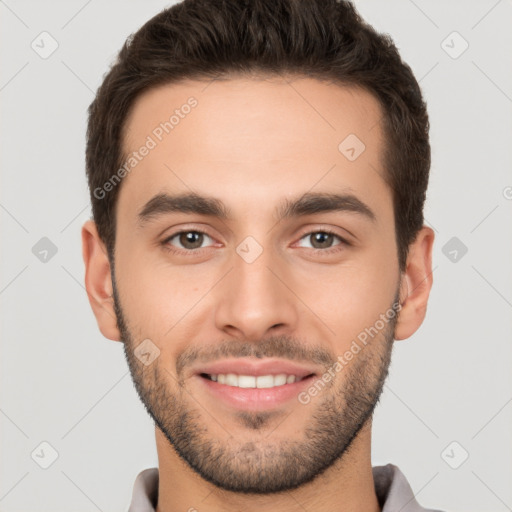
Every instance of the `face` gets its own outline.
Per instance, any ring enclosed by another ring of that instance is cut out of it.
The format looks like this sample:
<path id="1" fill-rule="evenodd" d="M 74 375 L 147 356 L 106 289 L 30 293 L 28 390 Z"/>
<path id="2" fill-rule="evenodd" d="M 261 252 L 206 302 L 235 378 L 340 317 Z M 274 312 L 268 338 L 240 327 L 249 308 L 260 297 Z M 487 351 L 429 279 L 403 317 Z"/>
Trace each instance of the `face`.
<path id="1" fill-rule="evenodd" d="M 137 391 L 156 424 L 177 454 L 204 479 L 230 491 L 265 493 L 294 488 L 313 479 L 341 459 L 365 423 L 369 421 L 387 373 L 396 326 L 401 283 L 394 227 L 392 195 L 384 180 L 381 111 L 377 102 L 368 92 L 303 78 L 288 82 L 275 78 L 182 83 L 158 87 L 139 97 L 125 125 L 125 153 L 146 153 L 125 177 L 118 197 L 113 296 L 118 330 Z M 172 126 L 163 124 L 175 113 Z"/>

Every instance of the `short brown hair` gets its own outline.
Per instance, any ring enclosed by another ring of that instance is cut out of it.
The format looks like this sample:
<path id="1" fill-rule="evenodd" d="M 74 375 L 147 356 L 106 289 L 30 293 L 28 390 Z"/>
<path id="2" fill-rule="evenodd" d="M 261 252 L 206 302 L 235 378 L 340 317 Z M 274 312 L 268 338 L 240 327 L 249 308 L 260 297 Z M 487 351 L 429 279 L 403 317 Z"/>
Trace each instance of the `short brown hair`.
<path id="1" fill-rule="evenodd" d="M 157 86 L 189 79 L 208 80 L 248 75 L 288 75 L 326 80 L 342 85 L 361 87 L 377 98 L 383 110 L 382 126 L 386 142 L 384 157 L 385 179 L 392 190 L 399 265 L 404 270 L 409 247 L 423 224 L 423 211 L 430 166 L 429 121 L 421 90 L 409 66 L 402 61 L 392 39 L 386 34 L 379 34 L 361 18 L 351 2 L 336 0 L 185 0 L 160 12 L 127 39 L 114 63 L 106 75 L 89 109 L 86 152 L 86 166 L 94 221 L 113 263 L 116 225 L 115 208 L 121 184 L 99 199 L 95 191 L 101 188 L 123 164 L 123 128 L 134 101 L 142 92 Z"/>

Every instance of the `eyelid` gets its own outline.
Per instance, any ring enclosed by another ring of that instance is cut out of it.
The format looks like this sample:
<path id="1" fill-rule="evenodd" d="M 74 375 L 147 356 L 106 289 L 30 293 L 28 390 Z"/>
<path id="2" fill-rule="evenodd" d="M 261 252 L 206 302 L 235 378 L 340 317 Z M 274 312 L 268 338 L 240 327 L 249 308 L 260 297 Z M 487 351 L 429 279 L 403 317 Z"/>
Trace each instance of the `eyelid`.
<path id="1" fill-rule="evenodd" d="M 202 226 L 204 225 L 200 224 L 196 224 L 186 225 L 180 224 L 179 227 L 172 227 L 165 230 L 170 233 L 164 236 L 163 241 L 169 240 L 177 235 L 182 233 L 195 232 L 201 233 L 208 236 L 213 239 L 216 238 L 211 234 L 208 233 L 212 231 L 212 228 L 208 225 Z"/>
<path id="2" fill-rule="evenodd" d="M 345 236 L 341 234 L 334 228 L 326 225 L 322 226 L 321 225 L 317 228 L 313 229 L 309 228 L 304 231 L 300 234 L 299 239 L 300 241 L 305 236 L 320 232 L 325 233 L 331 234 L 337 237 L 344 243 L 348 245 L 352 245 L 349 239 Z M 346 230 L 343 230 L 352 236 L 354 236 Z M 341 228 L 338 229 L 341 230 Z"/>

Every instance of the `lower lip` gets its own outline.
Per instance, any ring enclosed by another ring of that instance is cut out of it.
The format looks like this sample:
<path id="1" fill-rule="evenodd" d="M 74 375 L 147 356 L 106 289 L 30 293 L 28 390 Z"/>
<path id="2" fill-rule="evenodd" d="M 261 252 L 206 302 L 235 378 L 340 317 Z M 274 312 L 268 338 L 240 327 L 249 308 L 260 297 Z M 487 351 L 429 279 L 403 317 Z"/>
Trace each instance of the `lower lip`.
<path id="1" fill-rule="evenodd" d="M 310 385 L 315 375 L 304 378 L 300 381 L 271 388 L 243 388 L 221 384 L 204 377 L 197 375 L 198 378 L 212 395 L 239 409 L 254 410 L 261 410 L 274 408 L 285 404 L 294 399 L 298 401 L 298 395 L 302 390 Z"/>

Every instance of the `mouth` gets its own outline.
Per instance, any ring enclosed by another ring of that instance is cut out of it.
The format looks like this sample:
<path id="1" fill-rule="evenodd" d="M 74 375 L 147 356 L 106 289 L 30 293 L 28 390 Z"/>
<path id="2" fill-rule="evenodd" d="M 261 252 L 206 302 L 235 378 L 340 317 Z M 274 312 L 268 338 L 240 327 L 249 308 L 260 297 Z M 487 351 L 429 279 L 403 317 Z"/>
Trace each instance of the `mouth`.
<path id="1" fill-rule="evenodd" d="M 195 371 L 195 376 L 205 391 L 213 398 L 232 408 L 247 410 L 265 410 L 280 407 L 297 400 L 299 393 L 308 386 L 320 372 L 315 368 L 297 365 L 289 361 L 268 360 L 264 361 L 257 361 L 245 359 L 238 359 L 218 362 Z"/>
<path id="2" fill-rule="evenodd" d="M 224 385 L 246 389 L 267 389 L 295 383 L 313 376 L 315 375 L 313 373 L 305 376 L 300 376 L 286 373 L 262 375 L 240 375 L 232 373 L 222 374 L 213 374 L 201 373 L 200 376 L 204 378 Z"/>

